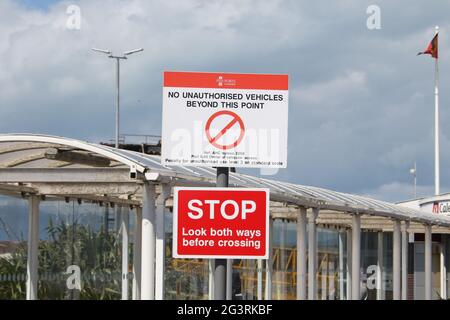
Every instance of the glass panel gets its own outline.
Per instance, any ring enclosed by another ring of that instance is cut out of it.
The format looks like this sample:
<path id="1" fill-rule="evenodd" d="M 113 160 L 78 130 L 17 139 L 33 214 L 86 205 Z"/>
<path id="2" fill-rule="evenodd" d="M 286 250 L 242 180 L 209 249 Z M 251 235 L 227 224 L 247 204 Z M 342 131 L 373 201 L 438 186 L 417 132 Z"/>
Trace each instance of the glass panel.
<path id="1" fill-rule="evenodd" d="M 0 196 L 0 300 L 22 300 L 26 298 L 26 280 L 27 246 L 28 224 L 28 203 L 26 200 Z"/>
<path id="2" fill-rule="evenodd" d="M 373 232 L 362 232 L 361 239 L 361 276 L 362 286 L 361 295 L 363 300 L 377 300 L 377 290 L 376 286 L 377 282 L 377 276 L 378 244 L 378 234 Z"/>
<path id="3" fill-rule="evenodd" d="M 233 300 L 257 300 L 258 290 L 257 292 L 258 284 L 258 265 L 257 260 L 245 260 L 234 260 L 233 271 Z"/>
<path id="4" fill-rule="evenodd" d="M 385 300 L 393 300 L 393 232 L 383 232 L 383 244 L 384 248 L 383 253 L 384 271 L 382 280 L 384 288 L 384 294 Z"/>
<path id="5" fill-rule="evenodd" d="M 273 260 L 272 293 L 272 298 L 276 300 L 290 300 L 296 299 L 296 223 L 276 219 L 273 224 Z"/>
<path id="6" fill-rule="evenodd" d="M 42 202 L 40 206 L 41 214 L 40 223 L 45 232 L 42 236 L 39 248 L 39 290 L 38 295 L 39 299 L 69 299 L 108 300 L 121 298 L 121 237 L 119 232 L 120 210 L 115 210 L 107 207 L 103 208 L 93 204 L 79 204 L 75 201 L 63 202 Z M 111 219 L 113 223 L 111 227 Z"/>
<path id="7" fill-rule="evenodd" d="M 317 295 L 318 299 L 325 300 L 336 300 L 338 295 L 337 290 L 339 287 L 338 276 L 339 262 L 338 231 L 318 228 L 318 243 L 317 286 L 318 290 Z"/>
<path id="8" fill-rule="evenodd" d="M 166 236 L 166 261 L 165 284 L 165 299 L 171 300 L 173 299 L 194 300 L 208 299 L 209 277 L 209 262 L 205 259 L 176 259 L 172 258 L 172 220 L 173 214 L 170 212 L 166 212 L 165 228 Z"/>
<path id="9" fill-rule="evenodd" d="M 83 299 L 96 300 L 121 298 L 121 238 L 118 231 L 117 224 L 120 214 L 114 214 L 111 208 L 85 203 L 80 204 L 76 201 L 67 202 L 55 201 L 42 201 L 40 205 L 39 232 L 39 239 L 38 298 L 43 300 L 52 299 Z M 0 226 L 1 251 L 0 256 L 0 299 L 25 299 L 25 288 L 27 253 L 27 244 L 25 240 L 28 232 L 28 201 L 20 200 L 9 198 L 1 203 Z M 115 226 L 111 226 L 111 220 L 114 221 Z M 14 269 L 14 273 L 9 272 Z"/>
<path id="10" fill-rule="evenodd" d="M 443 236 L 447 237 L 446 238 L 446 258 L 447 276 L 447 284 L 446 282 L 447 288 L 447 296 L 449 301 L 450 299 L 450 235 L 447 234 Z"/>

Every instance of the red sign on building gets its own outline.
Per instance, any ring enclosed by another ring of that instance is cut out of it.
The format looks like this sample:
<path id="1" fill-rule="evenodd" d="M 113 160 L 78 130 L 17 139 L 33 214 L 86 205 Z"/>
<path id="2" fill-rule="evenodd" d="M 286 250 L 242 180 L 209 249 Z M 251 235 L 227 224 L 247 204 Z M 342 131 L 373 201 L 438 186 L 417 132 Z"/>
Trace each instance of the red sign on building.
<path id="1" fill-rule="evenodd" d="M 180 258 L 259 259 L 267 259 L 269 254 L 269 189 L 228 188 L 174 188 L 173 223 L 173 258 Z"/>

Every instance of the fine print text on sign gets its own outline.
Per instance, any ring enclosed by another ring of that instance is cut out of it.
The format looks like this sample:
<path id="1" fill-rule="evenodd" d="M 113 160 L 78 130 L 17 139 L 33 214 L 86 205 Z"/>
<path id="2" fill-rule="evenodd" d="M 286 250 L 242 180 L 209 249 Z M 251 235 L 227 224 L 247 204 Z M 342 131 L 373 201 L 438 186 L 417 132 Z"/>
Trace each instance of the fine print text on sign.
<path id="1" fill-rule="evenodd" d="M 267 259 L 269 254 L 268 241 L 269 234 L 268 230 L 269 218 L 269 189 L 223 188 L 174 188 L 173 249 L 173 258 L 204 258 L 243 259 Z"/>
<path id="2" fill-rule="evenodd" d="M 212 73 L 185 72 L 164 72 L 163 104 L 162 151 L 162 163 L 168 165 L 206 166 L 272 168 L 285 168 L 287 164 L 288 90 L 288 75 Z"/>

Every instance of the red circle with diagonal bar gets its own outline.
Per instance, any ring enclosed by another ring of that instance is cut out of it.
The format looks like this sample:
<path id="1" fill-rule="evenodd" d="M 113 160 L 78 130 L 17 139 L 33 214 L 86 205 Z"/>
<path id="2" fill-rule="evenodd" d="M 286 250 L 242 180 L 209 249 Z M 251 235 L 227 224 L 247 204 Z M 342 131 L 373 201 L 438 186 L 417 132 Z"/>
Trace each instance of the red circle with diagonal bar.
<path id="1" fill-rule="evenodd" d="M 244 137 L 245 133 L 245 128 L 243 120 L 235 113 L 227 110 L 223 110 L 215 113 L 208 119 L 205 128 L 206 135 L 209 142 L 215 147 L 219 149 L 224 150 L 232 149 L 239 145 L 242 141 Z M 225 145 L 224 144 L 220 144 L 216 141 L 227 133 L 236 123 L 240 125 L 240 133 L 237 139 L 233 143 Z M 231 116 L 232 120 L 222 129 L 213 137 L 210 132 L 210 128 L 213 121 L 217 118 L 224 115 Z"/>

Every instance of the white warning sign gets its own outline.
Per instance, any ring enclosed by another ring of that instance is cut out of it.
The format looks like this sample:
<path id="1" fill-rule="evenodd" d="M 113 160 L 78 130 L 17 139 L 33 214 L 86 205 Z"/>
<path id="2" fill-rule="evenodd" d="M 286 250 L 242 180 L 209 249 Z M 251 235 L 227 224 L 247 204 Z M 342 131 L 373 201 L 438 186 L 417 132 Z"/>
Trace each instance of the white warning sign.
<path id="1" fill-rule="evenodd" d="M 288 91 L 288 75 L 213 73 L 184 72 L 164 72 L 162 144 L 162 164 L 169 165 L 224 167 L 283 168 L 287 167 Z"/>

